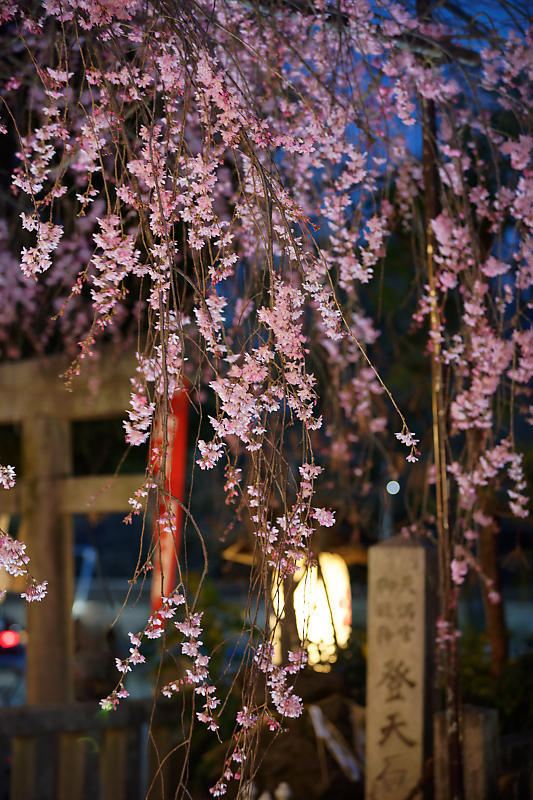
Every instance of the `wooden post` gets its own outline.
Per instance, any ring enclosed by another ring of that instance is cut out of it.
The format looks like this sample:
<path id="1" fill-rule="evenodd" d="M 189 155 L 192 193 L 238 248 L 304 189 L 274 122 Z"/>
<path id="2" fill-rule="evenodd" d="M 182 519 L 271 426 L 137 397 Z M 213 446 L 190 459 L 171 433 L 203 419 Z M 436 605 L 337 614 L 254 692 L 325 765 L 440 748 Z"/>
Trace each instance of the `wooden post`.
<path id="1" fill-rule="evenodd" d="M 122 729 L 110 729 L 105 731 L 104 735 L 102 756 L 100 765 L 103 791 L 102 796 L 103 800 L 127 800 L 126 793 L 127 750 L 128 740 L 128 728 Z"/>
<path id="2" fill-rule="evenodd" d="M 57 800 L 85 800 L 85 787 L 86 757 L 87 743 L 80 732 L 65 732 L 58 735 L 59 759 L 57 777 Z"/>
<path id="3" fill-rule="evenodd" d="M 465 769 L 464 778 L 465 800 L 494 800 L 499 797 L 498 783 L 500 768 L 500 753 L 498 727 L 498 713 L 496 709 L 477 708 L 472 706 L 464 706 L 463 760 Z M 434 776 L 435 800 L 449 800 L 450 792 L 446 721 L 444 712 L 437 712 L 434 719 Z"/>
<path id="4" fill-rule="evenodd" d="M 35 759 L 36 739 L 29 736 L 22 737 L 14 737 L 12 747 L 12 771 L 10 785 L 11 793 L 11 797 L 20 800 L 33 800 L 35 789 Z"/>
<path id="5" fill-rule="evenodd" d="M 73 548 L 72 519 L 61 511 L 60 480 L 70 474 L 71 460 L 70 426 L 68 421 L 40 416 L 23 421 L 23 469 L 24 479 L 22 493 L 23 537 L 31 558 L 30 571 L 39 580 L 48 580 L 47 594 L 41 603 L 28 604 L 27 615 L 28 641 L 27 647 L 26 684 L 27 703 L 41 705 L 73 702 L 73 632 L 72 613 L 73 591 Z"/>
<path id="6" fill-rule="evenodd" d="M 176 745 L 176 729 L 168 725 L 152 721 L 149 737 L 149 761 L 148 786 L 146 796 L 147 800 L 172 800 L 175 796 L 175 790 L 178 783 L 179 770 L 181 766 L 182 752 Z"/>

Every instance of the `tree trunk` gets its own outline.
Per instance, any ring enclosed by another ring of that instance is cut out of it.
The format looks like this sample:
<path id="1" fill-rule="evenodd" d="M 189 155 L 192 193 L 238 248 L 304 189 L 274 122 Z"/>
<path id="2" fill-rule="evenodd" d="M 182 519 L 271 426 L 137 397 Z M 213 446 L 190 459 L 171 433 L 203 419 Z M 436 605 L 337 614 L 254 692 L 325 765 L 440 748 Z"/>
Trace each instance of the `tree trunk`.
<path id="1" fill-rule="evenodd" d="M 450 796 L 454 800 L 463 800 L 464 794 L 462 741 L 462 711 L 460 691 L 458 644 L 455 632 L 457 625 L 457 604 L 452 585 L 450 567 L 453 551 L 453 535 L 449 521 L 448 477 L 446 459 L 447 419 L 440 346 L 441 313 L 437 303 L 434 263 L 434 250 L 435 238 L 431 224 L 440 212 L 436 109 L 433 101 L 421 97 L 425 221 L 426 233 L 426 260 L 430 299 L 430 327 L 432 335 L 431 370 L 431 386 L 437 522 L 437 539 L 439 563 L 439 584 L 441 619 L 445 627 L 443 654 L 445 686 L 445 710 Z M 430 4 L 427 0 L 417 0 L 417 13 L 420 18 L 429 16 Z"/>
<path id="2" fill-rule="evenodd" d="M 498 531 L 495 526 L 489 525 L 482 528 L 480 532 L 479 543 L 479 556 L 483 577 L 489 581 L 489 585 L 483 580 L 482 592 L 487 633 L 490 646 L 490 663 L 491 673 L 495 679 L 500 677 L 508 658 L 509 638 L 503 605 L 501 598 L 497 539 Z M 500 602 L 493 602 L 490 597 L 490 593 L 497 593 L 500 597 Z"/>

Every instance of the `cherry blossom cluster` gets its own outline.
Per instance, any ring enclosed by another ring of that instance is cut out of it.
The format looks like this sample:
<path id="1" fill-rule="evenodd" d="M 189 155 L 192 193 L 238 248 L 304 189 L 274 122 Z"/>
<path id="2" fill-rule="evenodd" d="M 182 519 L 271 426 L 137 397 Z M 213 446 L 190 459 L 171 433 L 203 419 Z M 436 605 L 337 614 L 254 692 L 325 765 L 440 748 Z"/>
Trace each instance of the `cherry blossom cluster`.
<path id="1" fill-rule="evenodd" d="M 51 254 L 57 247 L 63 231 L 62 227 L 49 222 L 43 223 L 30 218 L 23 219 L 23 226 L 28 230 L 37 230 L 37 242 L 36 246 L 28 249 L 23 246 L 21 256 L 21 267 L 23 274 L 27 277 L 36 277 L 39 273 L 47 271 L 52 266 Z"/>
<path id="2" fill-rule="evenodd" d="M 437 649 L 437 655 L 439 655 L 446 651 L 446 650 L 450 644 L 455 642 L 461 637 L 461 632 L 453 627 L 448 620 L 438 617 L 436 624 L 437 633 L 435 641 Z"/>
<path id="3" fill-rule="evenodd" d="M 301 715 L 303 708 L 303 703 L 300 697 L 294 694 L 289 684 L 290 676 L 294 675 L 304 668 L 307 662 L 307 654 L 305 650 L 294 652 L 289 651 L 288 656 L 289 664 L 284 667 L 276 666 L 273 662 L 273 646 L 267 643 L 259 647 L 254 658 L 255 662 L 260 670 L 267 675 L 267 683 L 272 701 L 279 714 L 284 717 L 297 717 Z"/>
<path id="4" fill-rule="evenodd" d="M 456 545 L 454 552 L 454 556 L 450 564 L 451 575 L 453 583 L 458 587 L 463 584 L 468 573 L 471 570 L 475 571 L 479 576 L 482 583 L 486 589 L 488 598 L 491 603 L 496 604 L 500 602 L 501 598 L 499 593 L 494 590 L 494 581 L 484 575 L 480 565 L 471 550 L 473 544 L 477 539 L 477 532 L 469 530 L 465 532 L 465 539 L 469 546 Z"/>
<path id="5" fill-rule="evenodd" d="M 186 599 L 179 590 L 175 590 L 169 597 L 162 597 L 162 607 L 150 616 L 144 629 L 137 634 L 129 633 L 130 645 L 129 656 L 124 659 L 116 659 L 117 670 L 122 676 L 112 693 L 99 702 L 103 710 L 110 711 L 116 709 L 120 700 L 129 696 L 123 680 L 128 672 L 132 672 L 132 667 L 145 662 L 145 657 L 140 650 L 144 638 L 153 640 L 161 638 L 166 632 L 169 621 L 173 620 L 174 627 L 186 638 L 180 646 L 182 654 L 192 660 L 191 668 L 186 669 L 186 677 L 170 683 L 162 688 L 162 693 L 169 698 L 186 685 L 194 687 L 194 692 L 204 698 L 203 711 L 197 712 L 197 718 L 211 730 L 216 731 L 218 726 L 213 714 L 220 702 L 215 696 L 215 686 L 210 682 L 208 667 L 210 657 L 201 652 L 202 642 L 200 638 L 202 631 L 201 622 L 202 612 L 186 614 L 183 620 L 174 620 L 178 607 L 186 604 Z"/>
<path id="6" fill-rule="evenodd" d="M 93 238 L 98 250 L 91 260 L 91 266 L 96 271 L 92 280 L 92 296 L 93 306 L 100 325 L 105 325 L 110 314 L 116 310 L 116 298 L 121 298 L 123 290 L 122 284 L 129 272 L 138 272 L 139 253 L 135 248 L 135 237 L 131 235 L 123 235 L 120 226 L 120 218 L 116 215 L 112 214 L 103 219 L 99 219 L 100 233 L 94 233 Z"/>
<path id="7" fill-rule="evenodd" d="M 136 6 L 136 0 L 59 0 L 44 0 L 43 4 L 46 12 L 56 17 L 64 23 L 75 19 L 81 27 L 90 30 L 95 27 L 99 27 L 105 30 L 117 20 L 129 20 Z"/>
<path id="8" fill-rule="evenodd" d="M 16 479 L 15 471 L 14 466 L 8 465 L 6 466 L 0 466 L 0 485 L 5 489 L 9 489 L 14 487 Z"/>
<path id="9" fill-rule="evenodd" d="M 26 553 L 26 546 L 22 541 L 15 540 L 6 533 L 0 531 L 0 567 L 4 568 L 8 573 L 14 576 L 20 576 L 27 573 L 27 565 L 29 562 L 29 557 Z"/>
<path id="10" fill-rule="evenodd" d="M 298 488 L 296 502 L 282 516 L 278 516 L 273 523 L 269 518 L 268 509 L 262 501 L 262 490 L 260 486 L 248 485 L 246 489 L 246 497 L 252 523 L 254 535 L 261 545 L 261 550 L 270 565 L 283 577 L 293 575 L 309 555 L 309 541 L 315 530 L 311 524 L 312 519 L 321 527 L 332 527 L 335 523 L 335 512 L 321 507 L 311 507 L 311 500 L 314 494 L 314 478 L 320 474 L 321 468 L 305 462 L 299 469 L 302 479 Z"/>
<path id="11" fill-rule="evenodd" d="M 258 670 L 266 676 L 269 695 L 276 711 L 282 718 L 295 718 L 303 713 L 303 703 L 300 697 L 294 694 L 291 684 L 296 674 L 307 665 L 307 654 L 305 650 L 288 653 L 288 665 L 282 667 L 274 663 L 274 648 L 269 642 L 265 642 L 257 647 L 254 656 L 254 662 Z M 235 733 L 232 751 L 226 760 L 223 774 L 214 786 L 209 789 L 213 797 L 225 796 L 230 780 L 240 781 L 242 774 L 240 765 L 246 760 L 246 744 L 248 736 L 263 722 L 273 731 L 280 730 L 280 724 L 265 707 L 254 708 L 244 705 L 236 715 L 236 722 L 240 729 Z M 236 762 L 236 768 L 231 762 Z"/>
<path id="12" fill-rule="evenodd" d="M 39 582 L 34 579 L 30 579 L 25 591 L 21 593 L 21 597 L 28 602 L 41 601 L 45 597 L 47 589 L 48 582 L 46 581 Z"/>
<path id="13" fill-rule="evenodd" d="M 145 388 L 137 378 L 132 379 L 133 390 L 131 394 L 130 407 L 128 411 L 128 420 L 124 421 L 125 437 L 128 443 L 134 445 L 139 445 L 146 441 L 150 435 L 155 404 L 147 399 Z"/>
<path id="14" fill-rule="evenodd" d="M 395 434 L 396 438 L 400 441 L 405 445 L 410 448 L 410 452 L 406 459 L 407 461 L 414 462 L 418 460 L 417 456 L 420 454 L 416 447 L 419 442 L 419 440 L 415 437 L 413 433 L 409 431 L 405 429 Z"/>
<path id="15" fill-rule="evenodd" d="M 472 470 L 465 470 L 458 461 L 452 462 L 449 467 L 449 471 L 454 477 L 458 485 L 461 504 L 465 509 L 474 508 L 478 490 L 487 486 L 505 469 L 511 484 L 506 493 L 509 499 L 509 507 L 515 516 L 524 518 L 528 516 L 527 504 L 529 500 L 525 494 L 527 484 L 524 477 L 523 464 L 523 455 L 515 450 L 513 443 L 510 439 L 504 439 L 498 444 L 484 451 Z"/>
<path id="16" fill-rule="evenodd" d="M 46 594 L 47 581 L 39 582 L 28 573 L 28 566 L 30 559 L 26 552 L 26 545 L 22 542 L 14 539 L 6 532 L 0 530 L 0 569 L 5 569 L 7 573 L 15 577 L 22 576 L 26 576 L 26 589 L 21 593 L 21 597 L 28 602 L 41 601 Z M 5 589 L 2 596 L 5 596 Z"/>

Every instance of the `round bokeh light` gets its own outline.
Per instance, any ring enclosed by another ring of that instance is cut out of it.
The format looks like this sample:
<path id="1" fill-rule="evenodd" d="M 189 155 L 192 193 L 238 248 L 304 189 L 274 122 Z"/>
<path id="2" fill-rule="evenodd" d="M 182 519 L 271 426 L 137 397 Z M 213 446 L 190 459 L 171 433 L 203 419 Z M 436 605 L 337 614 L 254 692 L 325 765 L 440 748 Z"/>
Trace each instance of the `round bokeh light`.
<path id="1" fill-rule="evenodd" d="M 394 480 L 390 480 L 386 485 L 386 489 L 387 493 L 391 495 L 395 495 L 399 493 L 400 489 L 400 485 L 398 481 Z"/>

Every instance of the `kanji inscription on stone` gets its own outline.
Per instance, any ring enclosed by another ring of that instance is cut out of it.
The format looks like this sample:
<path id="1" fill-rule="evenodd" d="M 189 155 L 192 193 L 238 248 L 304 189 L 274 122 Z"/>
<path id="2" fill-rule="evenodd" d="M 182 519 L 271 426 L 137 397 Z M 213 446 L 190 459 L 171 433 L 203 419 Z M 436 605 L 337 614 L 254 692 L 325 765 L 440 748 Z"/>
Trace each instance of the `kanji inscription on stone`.
<path id="1" fill-rule="evenodd" d="M 431 710 L 428 705 L 431 701 L 431 646 L 430 617 L 432 613 L 431 595 L 435 593 L 433 553 L 425 546 L 397 536 L 370 548 L 368 582 L 368 640 L 366 750 L 366 800 L 403 800 L 420 780 L 427 751 Z"/>

